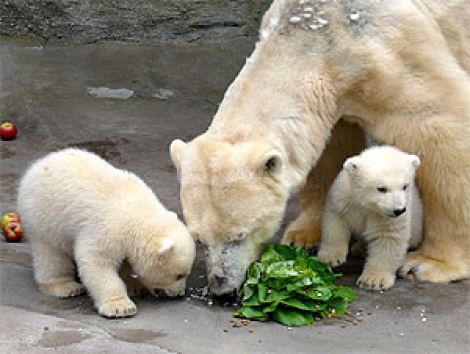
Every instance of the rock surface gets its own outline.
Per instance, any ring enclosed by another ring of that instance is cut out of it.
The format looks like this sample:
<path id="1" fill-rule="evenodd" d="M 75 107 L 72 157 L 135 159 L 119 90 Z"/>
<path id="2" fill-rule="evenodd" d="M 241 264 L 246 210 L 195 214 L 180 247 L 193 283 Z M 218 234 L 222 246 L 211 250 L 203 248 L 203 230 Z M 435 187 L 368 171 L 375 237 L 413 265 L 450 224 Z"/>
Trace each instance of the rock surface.
<path id="1" fill-rule="evenodd" d="M 191 42 L 199 40 L 208 41 L 250 36 L 256 35 L 261 16 L 270 4 L 271 0 L 111 0 L 5 0 L 0 2 L 0 34 L 11 36 L 32 36 L 50 43 L 91 43 L 107 40 L 113 40 L 152 43 L 171 41 Z"/>

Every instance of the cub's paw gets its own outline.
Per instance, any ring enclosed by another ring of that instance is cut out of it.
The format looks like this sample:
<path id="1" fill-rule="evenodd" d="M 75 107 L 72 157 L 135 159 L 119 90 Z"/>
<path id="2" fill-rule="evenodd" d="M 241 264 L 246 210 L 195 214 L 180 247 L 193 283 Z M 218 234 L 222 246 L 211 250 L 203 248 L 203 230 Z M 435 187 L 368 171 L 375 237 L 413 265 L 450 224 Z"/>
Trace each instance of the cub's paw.
<path id="1" fill-rule="evenodd" d="M 394 285 L 395 281 L 395 276 L 393 273 L 383 272 L 372 272 L 364 271 L 357 281 L 357 285 L 361 288 L 371 290 L 385 290 L 390 288 Z"/>
<path id="2" fill-rule="evenodd" d="M 39 289 L 43 292 L 50 295 L 60 298 L 65 298 L 78 296 L 84 294 L 86 291 L 83 285 L 73 281 L 62 281 L 60 282 L 45 283 L 39 284 Z"/>
<path id="3" fill-rule="evenodd" d="M 135 304 L 131 300 L 127 298 L 120 298 L 122 299 L 112 300 L 108 301 L 99 306 L 98 310 L 99 314 L 105 317 L 110 318 L 116 318 L 129 317 L 135 315 L 137 312 L 137 308 Z"/>
<path id="4" fill-rule="evenodd" d="M 342 264 L 346 261 L 347 255 L 347 248 L 346 250 L 335 248 L 320 248 L 319 252 L 318 253 L 318 257 L 321 262 L 329 264 L 334 267 L 338 266 Z"/>

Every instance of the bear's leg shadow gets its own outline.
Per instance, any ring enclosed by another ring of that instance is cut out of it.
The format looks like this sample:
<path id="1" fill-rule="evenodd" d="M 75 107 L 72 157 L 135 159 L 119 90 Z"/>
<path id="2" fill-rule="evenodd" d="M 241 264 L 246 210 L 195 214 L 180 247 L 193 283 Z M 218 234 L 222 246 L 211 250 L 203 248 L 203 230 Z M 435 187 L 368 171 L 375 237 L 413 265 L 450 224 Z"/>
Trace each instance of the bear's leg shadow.
<path id="1" fill-rule="evenodd" d="M 84 286 L 75 281 L 75 265 L 72 256 L 59 249 L 55 246 L 44 242 L 33 239 L 32 243 L 33 253 L 33 262 L 35 277 L 37 283 L 40 291 L 56 297 L 63 298 L 71 297 L 80 295 L 85 292 Z"/>
<path id="2" fill-rule="evenodd" d="M 306 184 L 299 193 L 299 200 L 300 214 L 297 219 L 290 224 L 283 235 L 282 243 L 287 244 L 293 243 L 308 248 L 318 245 L 321 239 L 321 214 L 329 188 L 340 171 L 344 162 L 347 158 L 357 154 L 366 148 L 366 140 L 364 132 L 356 125 L 340 120 L 333 129 L 331 137 L 317 164 L 312 169 L 308 176 Z"/>

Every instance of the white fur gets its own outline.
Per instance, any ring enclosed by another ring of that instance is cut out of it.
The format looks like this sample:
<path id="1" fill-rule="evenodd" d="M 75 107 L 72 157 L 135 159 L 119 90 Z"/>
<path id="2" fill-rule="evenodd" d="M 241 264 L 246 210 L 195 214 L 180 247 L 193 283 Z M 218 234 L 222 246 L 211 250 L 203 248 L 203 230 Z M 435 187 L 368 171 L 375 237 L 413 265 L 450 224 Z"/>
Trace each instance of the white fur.
<path id="1" fill-rule="evenodd" d="M 165 289 L 169 295 L 184 294 L 186 277 L 190 272 L 195 256 L 195 245 L 186 228 L 173 213 L 166 210 L 146 184 L 134 174 L 115 168 L 94 154 L 76 149 L 66 149 L 46 156 L 33 164 L 21 180 L 18 196 L 18 209 L 23 221 L 27 234 L 31 239 L 34 263 L 35 278 L 41 291 L 59 297 L 75 296 L 83 292 L 85 287 L 75 281 L 75 260 L 81 280 L 93 299 L 100 314 L 109 317 L 122 317 L 136 314 L 136 306 L 128 297 L 125 284 L 119 276 L 118 271 L 124 261 L 128 262 L 143 284 L 150 289 Z"/>
<path id="2" fill-rule="evenodd" d="M 376 290 L 388 289 L 394 284 L 396 271 L 403 263 L 406 252 L 409 247 L 417 248 L 422 236 L 422 204 L 414 181 L 415 171 L 419 164 L 419 158 L 388 146 L 381 146 L 367 149 L 359 155 L 350 158 L 344 163 L 344 167 L 333 184 L 328 195 L 322 219 L 322 237 L 319 255 L 320 260 L 335 266 L 345 263 L 349 242 L 352 235 L 358 240 L 352 251 L 360 252 L 364 245 L 367 244 L 367 260 L 363 272 L 357 282 L 360 287 Z M 392 211 L 406 208 L 405 212 L 397 217 Z M 385 193 L 377 188 L 387 188 Z"/>

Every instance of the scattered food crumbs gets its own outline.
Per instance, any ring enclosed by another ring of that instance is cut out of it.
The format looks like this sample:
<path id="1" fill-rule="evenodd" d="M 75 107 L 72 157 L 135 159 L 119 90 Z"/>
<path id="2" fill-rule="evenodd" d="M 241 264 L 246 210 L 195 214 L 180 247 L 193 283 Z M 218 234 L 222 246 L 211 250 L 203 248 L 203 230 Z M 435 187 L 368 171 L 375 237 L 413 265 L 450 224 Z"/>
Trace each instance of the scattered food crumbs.
<path id="1" fill-rule="evenodd" d="M 188 323 L 189 322 L 188 319 L 184 319 L 184 323 Z"/>
<path id="2" fill-rule="evenodd" d="M 222 330 L 225 332 L 228 332 L 228 330 L 226 329 Z"/>
<path id="3" fill-rule="evenodd" d="M 398 306 L 395 308 L 399 311 L 401 311 L 401 307 L 399 306 Z"/>
<path id="4" fill-rule="evenodd" d="M 344 328 L 342 329 L 346 328 L 346 326 L 344 323 L 342 326 L 341 324 L 341 328 Z"/>
<path id="5" fill-rule="evenodd" d="M 250 333 L 254 333 L 254 331 L 252 330 L 247 331 Z"/>
<path id="6" fill-rule="evenodd" d="M 241 322 L 244 326 L 247 326 L 250 322 L 250 320 L 244 319 L 242 319 Z"/>
<path id="7" fill-rule="evenodd" d="M 44 331 L 48 331 L 49 329 L 50 328 L 46 326 L 45 328 L 44 326 Z"/>
<path id="8" fill-rule="evenodd" d="M 422 322 L 426 322 L 427 320 L 426 316 L 425 318 L 424 316 L 422 319 Z"/>
<path id="9" fill-rule="evenodd" d="M 287 327 L 288 330 L 292 330 L 294 328 L 290 327 Z"/>
<path id="10" fill-rule="evenodd" d="M 367 312 L 367 315 L 372 315 L 372 312 Z"/>
<path id="11" fill-rule="evenodd" d="M 404 336 L 404 333 L 400 333 L 400 336 Z"/>

